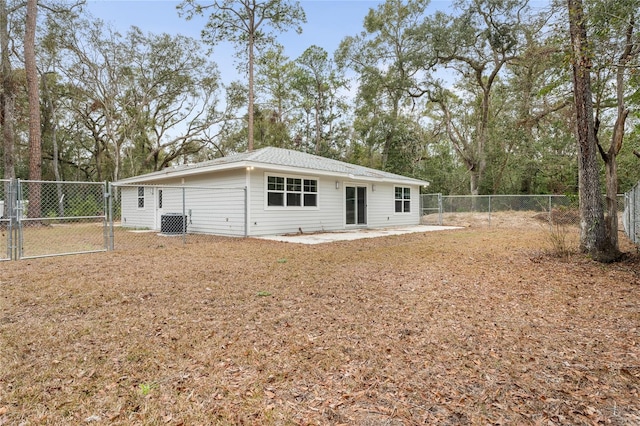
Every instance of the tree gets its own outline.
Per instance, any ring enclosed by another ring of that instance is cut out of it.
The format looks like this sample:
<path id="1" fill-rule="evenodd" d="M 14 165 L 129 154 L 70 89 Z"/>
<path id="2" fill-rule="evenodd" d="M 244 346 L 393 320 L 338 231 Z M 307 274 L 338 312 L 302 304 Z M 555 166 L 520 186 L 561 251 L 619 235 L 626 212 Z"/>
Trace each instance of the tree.
<path id="1" fill-rule="evenodd" d="M 297 1 L 293 3 L 286 0 L 216 0 L 211 3 L 204 5 L 195 0 L 185 0 L 177 7 L 187 20 L 196 15 L 203 15 L 205 11 L 210 12 L 207 23 L 203 32 L 203 37 L 209 44 L 214 45 L 222 41 L 232 42 L 238 50 L 238 54 L 244 56 L 245 51 L 248 69 L 248 150 L 252 152 L 254 141 L 254 80 L 255 50 L 274 44 L 274 32 L 283 32 L 294 26 L 299 34 L 302 30 L 300 24 L 306 22 L 306 17 L 303 10 Z"/>
<path id="2" fill-rule="evenodd" d="M 611 261 L 618 256 L 617 250 L 613 247 L 606 233 L 597 159 L 597 146 L 594 119 L 590 72 L 592 67 L 591 55 L 592 51 L 587 36 L 585 15 L 582 0 L 567 0 L 570 36 L 571 40 L 573 81 L 576 122 L 576 133 L 578 149 L 580 229 L 580 250 L 591 255 L 595 259 L 599 261 Z"/>
<path id="3" fill-rule="evenodd" d="M 470 191 L 472 195 L 478 195 L 481 182 L 487 165 L 486 153 L 491 115 L 491 97 L 494 86 L 505 66 L 517 58 L 521 50 L 523 28 L 528 24 L 527 3 L 519 0 L 461 0 L 455 3 L 460 12 L 456 14 L 447 14 L 439 12 L 425 22 L 425 36 L 432 47 L 432 54 L 438 65 L 456 71 L 466 84 L 456 86 L 468 92 L 469 101 L 479 105 L 474 115 L 474 123 L 473 136 L 457 149 L 468 168 L 470 177 Z M 436 96 L 432 99 L 437 102 L 443 102 L 453 98 Z"/>
<path id="4" fill-rule="evenodd" d="M 36 0 L 27 0 L 26 21 L 24 47 L 25 68 L 29 103 L 29 179 L 33 181 L 38 181 L 42 179 L 41 123 L 40 116 L 40 100 L 38 70 L 36 65 L 35 42 L 38 4 Z M 28 216 L 31 218 L 41 216 L 41 187 L 40 183 L 31 183 L 29 187 L 29 201 Z"/>
<path id="5" fill-rule="evenodd" d="M 339 90 L 346 88 L 346 80 L 341 72 L 335 68 L 326 51 L 320 47 L 313 45 L 305 50 L 301 56 L 296 59 L 292 85 L 293 91 L 298 94 L 297 101 L 297 107 L 304 112 L 304 120 L 297 120 L 305 125 L 302 132 L 311 151 L 318 155 L 327 155 L 334 148 L 333 144 L 336 133 L 337 120 L 346 111 L 346 106 L 339 94 Z"/>
<path id="6" fill-rule="evenodd" d="M 0 56 L 2 83 L 1 108 L 1 118 L 3 141 L 3 175 L 4 179 L 12 179 L 16 177 L 14 157 L 15 136 L 14 129 L 15 103 L 16 93 L 16 85 L 10 57 L 11 53 L 10 46 L 10 35 L 9 31 L 10 17 L 13 10 L 7 3 L 7 0 L 0 0 Z"/>
<path id="7" fill-rule="evenodd" d="M 625 124 L 630 111 L 626 105 L 631 94 L 627 87 L 627 83 L 634 71 L 639 67 L 638 58 L 640 54 L 640 39 L 637 27 L 640 16 L 640 0 L 627 0 L 625 1 L 594 1 L 587 4 L 595 62 L 595 85 L 597 89 L 595 95 L 595 123 L 596 140 L 601 157 L 605 164 L 606 200 L 605 228 L 613 249 L 618 250 L 618 214 L 617 197 L 619 184 L 617 158 L 621 151 L 625 134 Z M 601 129 L 605 127 L 607 119 L 613 122 L 610 133 L 609 147 L 605 149 L 600 141 Z M 609 115 L 607 110 L 613 110 Z"/>
<path id="8" fill-rule="evenodd" d="M 262 106 L 262 109 L 269 109 L 273 111 L 272 120 L 277 124 L 281 124 L 287 127 L 291 125 L 291 112 L 293 108 L 292 78 L 295 68 L 294 64 L 284 53 L 284 46 L 277 44 L 273 48 L 266 51 L 259 57 L 256 65 L 258 72 L 255 83 L 262 95 L 259 102 Z"/>
<path id="9" fill-rule="evenodd" d="M 572 129 L 574 125 L 571 112 L 572 96 L 569 71 L 565 65 L 566 55 L 561 43 L 562 37 L 553 32 L 546 36 L 525 30 L 526 45 L 519 57 L 507 65 L 508 74 L 504 81 L 504 89 L 508 98 L 504 110 L 508 120 L 498 119 L 501 123 L 498 127 L 504 130 L 514 144 L 512 148 L 514 155 L 508 167 L 517 175 L 516 180 L 508 193 L 552 193 L 556 194 L 573 193 L 577 192 L 576 179 L 577 174 L 575 142 Z"/>
<path id="10" fill-rule="evenodd" d="M 428 0 L 411 0 L 407 2 L 399 0 L 388 0 L 376 9 L 370 9 L 364 21 L 364 31 L 357 36 L 347 37 L 342 41 L 336 54 L 336 61 L 339 66 L 354 69 L 359 76 L 360 86 L 358 91 L 356 112 L 357 120 L 362 121 L 361 129 L 368 134 L 377 126 L 376 137 L 381 142 L 370 140 L 370 143 L 381 144 L 381 166 L 385 168 L 391 150 L 398 149 L 396 131 L 400 123 L 403 109 L 410 109 L 413 104 L 413 96 L 420 96 L 416 92 L 424 69 L 429 69 L 429 65 L 424 63 L 430 59 L 426 54 L 426 45 L 418 30 L 425 17 Z"/>
<path id="11" fill-rule="evenodd" d="M 67 108 L 84 127 L 92 142 L 81 149 L 91 154 L 97 179 L 118 179 L 123 176 L 158 170 L 175 161 L 189 161 L 189 157 L 212 144 L 212 127 L 224 126 L 226 121 L 235 119 L 235 110 L 238 106 L 237 98 L 229 98 L 224 111 L 218 111 L 219 80 L 215 64 L 209 61 L 196 40 L 182 36 L 143 34 L 141 30 L 134 27 L 124 36 L 106 27 L 99 20 L 76 25 L 76 34 L 64 38 L 67 51 L 63 72 L 70 86 Z"/>

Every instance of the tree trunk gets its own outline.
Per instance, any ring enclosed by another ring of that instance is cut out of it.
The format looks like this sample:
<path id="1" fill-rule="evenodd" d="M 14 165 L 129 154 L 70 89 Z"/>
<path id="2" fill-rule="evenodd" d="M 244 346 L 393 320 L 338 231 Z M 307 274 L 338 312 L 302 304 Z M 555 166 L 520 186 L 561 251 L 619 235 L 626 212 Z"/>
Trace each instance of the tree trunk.
<path id="1" fill-rule="evenodd" d="M 611 246 L 617 250 L 618 248 L 618 232 L 617 197 L 618 186 L 617 181 L 617 162 L 615 156 L 608 156 L 608 159 L 605 164 L 606 174 L 606 203 L 607 213 L 605 216 L 605 227 Z"/>
<path id="2" fill-rule="evenodd" d="M 35 52 L 35 37 L 37 14 L 37 0 L 28 0 L 27 4 L 24 48 L 29 110 L 29 180 L 41 180 L 42 176 L 41 163 L 42 163 L 41 146 L 41 130 L 39 88 L 38 69 L 37 71 Z M 41 187 L 40 183 L 30 184 L 29 193 L 28 217 L 33 218 L 41 216 Z"/>
<path id="3" fill-rule="evenodd" d="M 59 163 L 59 150 L 57 138 L 57 126 L 55 102 L 47 81 L 47 74 L 45 74 L 42 79 L 43 85 L 43 95 L 46 106 L 48 110 L 50 123 L 48 126 L 45 120 L 45 129 L 49 128 L 52 145 L 52 166 L 56 183 L 58 206 L 58 213 L 59 217 L 64 217 L 64 196 L 62 188 L 62 182 Z"/>
<path id="4" fill-rule="evenodd" d="M 617 164 L 617 157 L 622 146 L 625 124 L 629 111 L 630 110 L 624 109 L 623 98 L 621 87 L 622 82 L 618 80 L 619 87 L 618 102 L 619 100 L 618 116 L 615 123 L 610 147 L 607 153 L 601 152 L 603 158 L 605 162 L 606 180 L 606 204 L 605 227 L 612 248 L 619 256 L 618 227 L 618 210 L 617 201 L 618 187 Z"/>
<path id="5" fill-rule="evenodd" d="M 2 77 L 2 90 L 1 99 L 2 103 L 1 107 L 3 144 L 3 164 L 4 168 L 3 179 L 15 179 L 14 149 L 15 141 L 14 134 L 15 89 L 9 53 L 9 33 L 8 26 L 9 24 L 6 0 L 0 0 L 0 57 Z"/>
<path id="6" fill-rule="evenodd" d="M 581 231 L 580 236 L 580 250 L 592 256 L 595 260 L 606 262 L 614 260 L 617 254 L 611 245 L 606 233 L 597 159 L 597 144 L 595 130 L 590 77 L 591 64 L 582 4 L 582 0 L 567 0 L 568 7 L 570 32 L 573 54 L 572 62 L 575 110 L 576 116 L 576 132 L 578 148 L 579 183 L 579 202 Z"/>
<path id="7" fill-rule="evenodd" d="M 248 144 L 247 151 L 253 151 L 254 147 L 254 101 L 255 97 L 254 88 L 254 55 L 255 35 L 253 31 L 249 31 L 249 71 L 248 116 Z M 252 22 L 250 28 L 254 27 Z"/>
<path id="8" fill-rule="evenodd" d="M 476 170 L 477 166 L 475 165 L 469 170 L 470 176 L 470 195 L 475 196 L 479 195 L 479 182 L 481 177 L 480 173 Z"/>
<path id="9" fill-rule="evenodd" d="M 625 75 L 628 61 L 634 56 L 638 55 L 638 49 L 634 45 L 635 18 L 632 16 L 626 29 L 625 49 L 617 61 L 616 80 L 617 117 L 614 127 L 610 146 L 606 154 L 600 145 L 599 146 L 603 160 L 605 161 L 606 177 L 606 203 L 607 212 L 605 216 L 605 226 L 612 247 L 619 253 L 618 230 L 618 212 L 617 199 L 618 187 L 617 164 L 617 156 L 622 148 L 625 129 L 625 123 L 630 110 L 625 108 L 624 99 L 624 91 Z"/>

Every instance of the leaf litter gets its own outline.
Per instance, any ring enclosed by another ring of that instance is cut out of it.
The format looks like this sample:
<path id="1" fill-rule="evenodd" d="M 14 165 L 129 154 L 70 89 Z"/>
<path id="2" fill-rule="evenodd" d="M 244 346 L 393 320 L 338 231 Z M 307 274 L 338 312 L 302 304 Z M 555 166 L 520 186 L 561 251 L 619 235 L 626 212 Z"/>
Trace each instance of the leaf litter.
<path id="1" fill-rule="evenodd" d="M 416 425 L 420 424 L 627 425 L 640 423 L 640 262 L 635 247 L 623 240 L 626 257 L 621 263 L 601 265 L 575 253 L 568 259 L 550 256 L 543 230 L 532 227 L 508 229 L 484 228 L 397 236 L 309 246 L 250 239 L 206 238 L 192 240 L 186 245 L 154 244 L 152 234 L 146 249 L 127 249 L 108 253 L 1 263 L 0 424 L 131 424 Z"/>

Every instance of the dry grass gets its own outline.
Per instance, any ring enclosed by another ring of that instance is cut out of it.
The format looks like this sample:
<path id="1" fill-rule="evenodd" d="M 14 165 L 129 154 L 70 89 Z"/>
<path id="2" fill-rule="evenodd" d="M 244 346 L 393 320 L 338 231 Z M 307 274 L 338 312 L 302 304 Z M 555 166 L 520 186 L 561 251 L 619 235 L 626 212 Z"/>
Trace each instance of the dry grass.
<path id="1" fill-rule="evenodd" d="M 22 229 L 22 257 L 29 257 L 48 256 L 63 253 L 69 253 L 88 252 L 106 250 L 105 235 L 105 226 L 102 222 L 68 223 L 52 223 L 52 221 L 44 221 L 36 224 L 27 222 Z M 8 229 L 5 223 L 0 229 L 0 258 L 6 258 L 7 236 Z"/>
<path id="2" fill-rule="evenodd" d="M 569 227 L 579 227 L 579 214 L 577 211 L 568 209 L 553 209 L 551 213 L 535 211 L 511 211 L 483 212 L 476 212 L 442 213 L 442 225 L 453 226 L 460 226 L 473 228 L 477 227 L 516 228 L 528 228 L 535 229 L 548 228 L 550 219 L 552 226 L 559 225 Z M 422 217 L 423 224 L 434 224 L 438 223 L 440 216 L 437 214 L 429 214 Z"/>
<path id="3" fill-rule="evenodd" d="M 146 248 L 0 264 L 0 424 L 321 424 L 400 425 L 425 424 L 638 424 L 640 420 L 640 280 L 638 256 L 630 254 L 621 264 L 599 265 L 574 254 L 565 261 L 545 255 L 546 235 L 542 228 L 521 229 L 468 229 L 307 246 L 247 239 L 193 239 L 186 247 L 150 233 L 135 235 Z"/>

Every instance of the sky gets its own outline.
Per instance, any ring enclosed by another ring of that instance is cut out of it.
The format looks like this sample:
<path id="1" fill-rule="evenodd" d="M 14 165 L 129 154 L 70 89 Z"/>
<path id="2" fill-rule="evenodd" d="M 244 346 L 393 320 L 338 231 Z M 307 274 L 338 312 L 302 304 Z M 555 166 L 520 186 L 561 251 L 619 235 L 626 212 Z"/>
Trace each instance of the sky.
<path id="1" fill-rule="evenodd" d="M 300 56 L 309 46 L 316 45 L 322 47 L 332 56 L 342 40 L 348 36 L 354 36 L 362 32 L 364 18 L 371 8 L 377 8 L 384 0 L 299 0 L 306 14 L 307 22 L 302 25 L 303 31 L 301 35 L 292 30 L 278 35 L 278 42 L 284 46 L 286 54 L 291 61 Z M 197 17 L 189 21 L 179 16 L 176 7 L 181 2 L 177 0 L 87 0 L 86 10 L 93 16 L 113 25 L 116 29 L 124 33 L 132 26 L 136 26 L 146 33 L 159 33 L 180 34 L 199 39 L 206 22 L 206 17 Z M 233 46 L 227 43 L 215 46 L 212 60 L 217 64 L 224 84 L 236 80 L 246 81 L 245 76 L 239 76 L 236 67 Z M 445 11 L 451 13 L 452 0 L 432 0 L 427 9 L 428 15 L 437 11 Z M 534 8 L 545 8 L 550 0 L 529 0 L 529 4 Z M 207 4 L 207 0 L 199 0 L 203 4 Z"/>
<path id="2" fill-rule="evenodd" d="M 383 1 L 375 0 L 303 0 L 299 2 L 306 12 L 307 23 L 302 25 L 303 30 L 302 35 L 292 31 L 278 35 L 278 42 L 285 47 L 285 54 L 292 60 L 301 55 L 309 46 L 316 45 L 322 47 L 332 56 L 342 39 L 348 36 L 354 36 L 362 31 L 364 18 L 371 8 L 375 8 Z M 86 9 L 95 17 L 111 24 L 117 29 L 123 32 L 135 25 L 145 32 L 157 33 L 181 34 L 199 39 L 206 22 L 205 18 L 195 19 L 188 21 L 178 16 L 176 6 L 181 2 L 172 0 L 88 0 Z M 240 79 L 234 66 L 233 48 L 228 45 L 221 45 L 214 48 L 214 60 L 218 65 L 224 82 Z M 429 8 L 434 11 L 446 9 L 452 2 L 443 0 L 433 0 Z"/>

